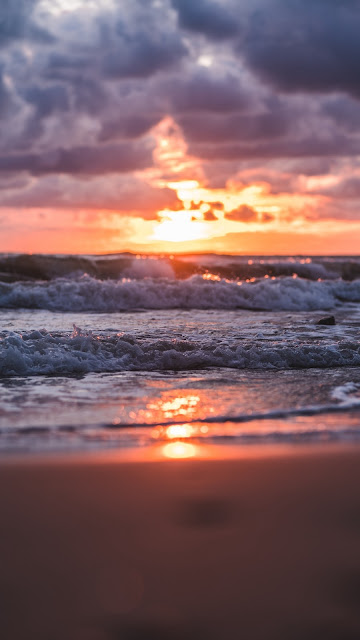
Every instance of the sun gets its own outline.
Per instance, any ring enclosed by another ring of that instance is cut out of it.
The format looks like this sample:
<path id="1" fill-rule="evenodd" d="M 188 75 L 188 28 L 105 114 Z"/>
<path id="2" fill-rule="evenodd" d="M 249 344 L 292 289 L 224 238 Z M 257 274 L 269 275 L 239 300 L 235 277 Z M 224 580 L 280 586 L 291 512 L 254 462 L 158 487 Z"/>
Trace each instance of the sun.
<path id="1" fill-rule="evenodd" d="M 165 210 L 159 212 L 160 221 L 154 229 L 153 239 L 161 241 L 178 242 L 197 240 L 208 237 L 208 229 L 206 223 L 195 219 L 192 211 L 176 211 Z"/>

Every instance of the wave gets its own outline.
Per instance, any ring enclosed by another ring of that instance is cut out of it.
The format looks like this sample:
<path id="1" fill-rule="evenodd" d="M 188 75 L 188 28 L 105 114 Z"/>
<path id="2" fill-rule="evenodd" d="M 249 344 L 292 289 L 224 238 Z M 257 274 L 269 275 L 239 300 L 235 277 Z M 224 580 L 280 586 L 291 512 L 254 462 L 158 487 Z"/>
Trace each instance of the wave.
<path id="1" fill-rule="evenodd" d="M 244 280 L 254 278 L 290 276 L 295 275 L 305 279 L 314 280 L 322 279 L 331 280 L 339 278 L 350 281 L 360 278 L 360 261 L 358 257 L 337 258 L 315 257 L 311 258 L 224 256 L 214 254 L 177 256 L 153 256 L 143 255 L 135 256 L 129 253 L 112 255 L 98 256 L 72 255 L 32 255 L 26 254 L 18 255 L 0 254 L 0 282 L 14 282 L 26 280 L 37 280 L 48 281 L 61 277 L 78 277 L 85 274 L 100 280 L 126 278 L 138 279 L 153 278 L 185 279 L 191 276 L 208 274 L 232 280 Z"/>
<path id="2" fill-rule="evenodd" d="M 167 278 L 135 280 L 123 279 L 119 281 L 110 280 L 102 281 L 86 275 L 76 279 L 61 278 L 48 282 L 0 283 L 0 308 L 13 308 L 41 309 L 55 311 L 84 311 L 111 312 L 147 309 L 242 309 L 264 311 L 304 311 L 329 310 L 346 303 L 360 303 L 360 280 L 345 282 L 341 280 L 327 281 L 311 281 L 300 278 L 266 278 L 252 282 L 237 282 L 225 280 L 209 279 L 205 276 L 193 276 L 185 280 L 171 280 Z"/>
<path id="3" fill-rule="evenodd" d="M 105 337 L 91 334 L 85 335 L 75 327 L 74 334 L 65 336 L 48 333 L 44 330 L 31 332 L 26 334 L 11 333 L 0 339 L 0 377 L 39 375 L 77 375 L 92 372 L 96 373 L 105 372 L 170 370 L 168 371 L 203 369 L 211 367 L 246 369 L 268 369 L 323 368 L 360 365 L 360 344 L 356 341 L 345 340 L 328 344 L 318 343 L 269 342 L 265 344 L 254 341 L 229 342 L 204 339 L 200 341 L 157 339 L 159 340 L 137 339 L 133 335 L 119 334 Z"/>

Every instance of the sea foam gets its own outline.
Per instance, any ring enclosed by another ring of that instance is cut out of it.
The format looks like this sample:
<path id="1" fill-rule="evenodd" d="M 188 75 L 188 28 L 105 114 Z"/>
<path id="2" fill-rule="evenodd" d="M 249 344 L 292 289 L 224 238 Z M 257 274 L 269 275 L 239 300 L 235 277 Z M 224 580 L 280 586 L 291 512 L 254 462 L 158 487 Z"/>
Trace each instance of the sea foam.
<path id="1" fill-rule="evenodd" d="M 164 278 L 149 278 L 138 280 L 126 278 L 119 280 L 100 280 L 86 275 L 79 278 L 59 278 L 46 282 L 32 282 L 0 283 L 0 308 L 20 308 L 43 309 L 54 311 L 95 311 L 104 312 L 127 311 L 137 309 L 228 309 L 310 311 L 317 310 L 329 310 L 346 303 L 360 303 L 360 280 L 346 282 L 342 280 L 314 281 L 294 277 L 265 278 L 251 282 L 220 279 L 215 280 L 199 275 L 183 280 Z"/>
<path id="2" fill-rule="evenodd" d="M 84 335 L 77 328 L 72 335 L 57 335 L 48 333 L 44 330 L 30 332 L 25 334 L 11 333 L 0 339 L 0 376 L 57 375 L 69 375 L 96 372 L 173 370 L 189 370 L 212 367 L 224 367 L 240 369 L 267 369 L 320 368 L 350 366 L 360 366 L 360 344 L 354 340 L 343 340 L 324 343 L 320 340 L 317 342 L 269 341 L 265 343 L 257 340 L 247 340 L 231 341 L 224 338 L 221 342 L 204 337 L 195 341 L 172 339 L 138 339 L 131 335 L 123 334 L 104 336 L 92 334 Z"/>

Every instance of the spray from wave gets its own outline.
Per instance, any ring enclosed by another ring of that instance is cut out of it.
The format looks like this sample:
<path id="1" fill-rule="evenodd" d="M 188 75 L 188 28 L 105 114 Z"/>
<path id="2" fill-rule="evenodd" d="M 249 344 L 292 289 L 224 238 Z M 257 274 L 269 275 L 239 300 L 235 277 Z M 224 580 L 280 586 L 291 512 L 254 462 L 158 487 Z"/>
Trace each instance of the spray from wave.
<path id="1" fill-rule="evenodd" d="M 138 371 L 178 371 L 214 367 L 242 369 L 276 369 L 340 367 L 360 365 L 360 343 L 350 340 L 326 343 L 271 341 L 265 344 L 257 340 L 219 341 L 206 337 L 194 341 L 173 339 L 139 339 L 129 334 L 117 334 L 110 336 L 102 336 L 91 333 L 84 334 L 77 326 L 72 335 L 59 335 L 48 333 L 44 330 L 30 332 L 25 334 L 11 333 L 0 340 L 0 376 L 57 375 L 71 375 L 95 372 Z"/>
<path id="2" fill-rule="evenodd" d="M 92 311 L 105 312 L 128 311 L 140 309 L 239 309 L 273 311 L 285 310 L 297 311 L 329 310 L 345 303 L 360 303 L 360 280 L 346 282 L 342 280 L 312 281 L 299 278 L 284 277 L 271 279 L 267 278 L 251 282 L 210 279 L 206 276 L 192 276 L 186 280 L 178 280 L 166 278 L 157 278 L 109 280 L 102 281 L 89 276 L 82 276 L 78 279 L 60 278 L 47 282 L 40 281 L 34 282 L 0 283 L 0 308 L 17 308 L 40 309 L 55 311 Z"/>

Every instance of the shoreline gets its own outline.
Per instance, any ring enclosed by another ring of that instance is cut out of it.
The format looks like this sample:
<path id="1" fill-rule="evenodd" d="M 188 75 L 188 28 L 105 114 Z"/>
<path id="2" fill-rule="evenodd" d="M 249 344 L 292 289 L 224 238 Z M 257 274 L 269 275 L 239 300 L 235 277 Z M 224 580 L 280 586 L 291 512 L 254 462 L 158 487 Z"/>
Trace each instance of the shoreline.
<path id="1" fill-rule="evenodd" d="M 0 452 L 0 472 L 9 466 L 27 467 L 35 465 L 46 467 L 76 465 L 80 466 L 106 464 L 144 464 L 173 462 L 173 464 L 180 464 L 185 461 L 200 462 L 219 462 L 227 460 L 235 462 L 257 459 L 280 459 L 286 457 L 295 458 L 329 457 L 343 455 L 355 455 L 360 454 L 360 440 L 352 440 L 348 442 L 337 440 L 332 441 L 294 442 L 265 442 L 231 443 L 221 444 L 184 436 L 171 439 L 164 439 L 159 442 L 147 442 L 141 445 L 116 445 L 108 447 L 94 449 L 77 447 L 73 448 L 52 448 L 41 450 L 26 450 L 22 452 L 6 450 Z M 189 452 L 177 456 L 176 449 L 173 453 L 166 453 L 166 447 L 181 444 L 189 447 Z M 182 426 L 181 422 L 175 426 Z"/>

